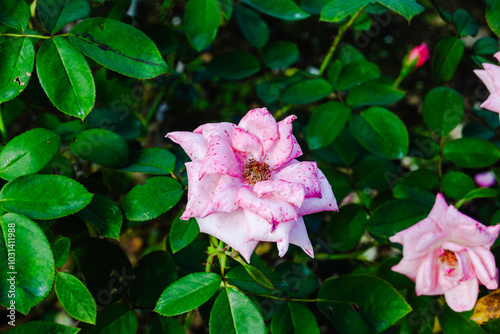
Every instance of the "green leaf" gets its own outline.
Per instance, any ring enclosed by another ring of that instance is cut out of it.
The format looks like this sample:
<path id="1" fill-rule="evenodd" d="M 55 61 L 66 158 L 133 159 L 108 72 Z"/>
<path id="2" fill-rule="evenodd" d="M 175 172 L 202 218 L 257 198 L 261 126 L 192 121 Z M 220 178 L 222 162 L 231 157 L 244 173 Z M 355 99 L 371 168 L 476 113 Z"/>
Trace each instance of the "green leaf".
<path id="1" fill-rule="evenodd" d="M 129 156 L 129 149 L 122 137 L 110 131 L 102 129 L 92 129 L 81 132 L 77 135 L 75 139 L 70 145 L 72 152 L 81 158 L 108 167 L 121 167 L 127 164 Z"/>
<path id="2" fill-rule="evenodd" d="M 280 93 L 277 85 L 278 84 L 270 82 L 264 81 L 257 85 L 256 90 L 258 96 L 264 103 L 268 104 L 277 101 L 279 97 Z"/>
<path id="3" fill-rule="evenodd" d="M 338 81 L 341 73 L 343 69 L 344 65 L 341 60 L 337 60 L 332 63 L 328 69 L 327 76 L 329 82 L 332 86 L 332 87 L 335 91 L 338 87 Z"/>
<path id="4" fill-rule="evenodd" d="M 121 206 L 127 219 L 133 221 L 145 221 L 153 219 L 170 210 L 180 199 L 183 193 L 182 187 L 178 182 L 171 178 L 167 177 L 154 177 L 148 179 L 135 187 L 122 199 Z"/>
<path id="5" fill-rule="evenodd" d="M 92 109 L 95 101 L 95 84 L 88 63 L 80 52 L 64 38 L 59 37 L 46 40 L 38 50 L 36 68 L 40 83 L 42 87 L 52 103 L 61 111 L 69 115 L 77 117 L 83 120 Z"/>
<path id="6" fill-rule="evenodd" d="M 397 116 L 388 110 L 380 107 L 372 107 L 364 111 L 359 115 L 353 115 L 349 124 L 353 135 L 364 148 L 376 155 L 382 157 L 389 159 L 401 159 L 408 153 L 409 140 L 408 133 L 404 124 Z"/>
<path id="7" fill-rule="evenodd" d="M 446 82 L 451 80 L 461 60 L 464 50 L 464 44 L 461 40 L 454 36 L 449 36 L 442 39 L 437 45 L 432 58 L 431 67 L 435 81 L 438 83 Z"/>
<path id="8" fill-rule="evenodd" d="M 96 108 L 87 116 L 86 121 L 87 124 L 90 129 L 98 128 L 111 131 L 121 136 L 124 140 L 128 141 L 136 139 L 143 133 L 143 126 L 139 118 L 127 109 L 123 110 L 119 108 L 106 109 L 102 108 Z M 98 91 L 99 93 L 99 86 Z"/>
<path id="9" fill-rule="evenodd" d="M 80 328 L 71 327 L 48 321 L 33 321 L 29 322 L 26 322 L 20 325 L 17 325 L 8 331 L 9 334 L 28 334 L 39 333 L 62 334 L 75 334 L 79 332 Z"/>
<path id="10" fill-rule="evenodd" d="M 193 241 L 200 232 L 198 224 L 194 218 L 191 218 L 187 221 L 181 220 L 179 215 L 173 222 L 170 230 L 169 237 L 169 241 L 172 251 L 174 254 L 188 245 Z"/>
<path id="11" fill-rule="evenodd" d="M 460 37 L 469 36 L 475 36 L 478 31 L 478 25 L 476 20 L 467 11 L 462 9 L 457 9 L 453 14 L 452 20 L 458 33 Z"/>
<path id="12" fill-rule="evenodd" d="M 0 246 L 0 289 L 3 293 L 0 294 L 0 304 L 7 307 L 11 306 L 11 300 L 15 300 L 15 310 L 27 315 L 30 309 L 46 297 L 51 290 L 54 278 L 54 260 L 52 251 L 45 235 L 40 227 L 28 218 L 18 214 L 8 213 L 0 217 L 0 231 L 1 235 Z M 15 289 L 11 287 L 11 282 L 15 282 Z M 8 280 L 14 277 L 14 281 Z"/>
<path id="13" fill-rule="evenodd" d="M 439 322 L 440 325 L 444 334 L 462 333 L 465 334 L 483 334 L 485 333 L 478 324 L 477 324 L 472 320 L 468 318 L 472 315 L 472 311 L 470 312 L 455 312 L 445 305 L 444 308 L 438 316 Z"/>
<path id="14" fill-rule="evenodd" d="M 253 278 L 255 282 L 267 289 L 273 290 L 275 287 L 271 280 L 260 270 L 257 268 L 246 263 L 242 260 L 238 261 L 245 269 L 249 275 Z"/>
<path id="15" fill-rule="evenodd" d="M 35 219 L 53 219 L 63 217 L 77 212 L 82 209 L 90 203 L 92 196 L 80 183 L 66 177 L 58 175 L 27 175 L 15 179 L 7 183 L 2 189 L 0 193 L 0 202 L 5 211 L 22 214 Z"/>
<path id="16" fill-rule="evenodd" d="M 339 22 L 350 15 L 355 13 L 363 9 L 371 0 L 352 0 L 347 2 L 340 0 L 334 0 L 328 2 L 323 8 L 321 12 L 320 21 L 333 22 Z"/>
<path id="17" fill-rule="evenodd" d="M 162 58 L 155 44 L 149 37 L 139 30 L 127 24 L 115 20 L 103 18 L 93 18 L 84 20 L 71 29 L 69 38 L 70 42 L 86 55 L 105 67 L 127 76 L 144 79 L 152 78 L 170 71 L 168 66 Z"/>
<path id="18" fill-rule="evenodd" d="M 106 196 L 99 194 L 95 194 L 90 204 L 77 213 L 77 216 L 86 221 L 96 228 L 101 236 L 110 238 L 119 239 L 123 218 L 121 210 L 115 202 Z"/>
<path id="19" fill-rule="evenodd" d="M 366 219 L 366 214 L 361 206 L 352 204 L 350 204 L 343 207 L 341 211 L 333 216 L 328 223 L 324 232 L 322 235 L 326 240 L 325 246 L 328 246 L 327 251 L 337 250 L 342 252 L 347 251 L 355 247 L 358 243 L 365 230 Z"/>
<path id="20" fill-rule="evenodd" d="M 494 164 L 500 156 L 500 153 L 497 147 L 493 144 L 484 140 L 475 138 L 459 138 L 461 139 L 454 140 L 446 144 L 443 150 L 443 156 L 457 165 L 461 167 L 472 168 L 476 168 L 487 167 Z"/>
<path id="21" fill-rule="evenodd" d="M 2 8 L 2 12 L 0 14 L 0 22 L 10 27 L 14 28 L 18 30 L 24 31 L 28 25 L 30 18 L 30 10 L 29 6 L 25 1 L 11 0 L 4 0 L 0 2 L 0 7 Z"/>
<path id="22" fill-rule="evenodd" d="M 149 253 L 141 258 L 134 269 L 135 278 L 130 287 L 130 295 L 135 305 L 142 307 L 154 307 L 162 293 L 168 286 L 177 280 L 177 274 L 176 265 L 171 256 L 166 251 L 154 251 Z"/>
<path id="23" fill-rule="evenodd" d="M 299 54 L 298 48 L 296 44 L 291 42 L 285 41 L 277 41 L 267 46 L 263 51 L 262 58 L 264 65 L 270 68 L 275 69 L 279 69 L 288 67 L 294 63 L 298 60 Z"/>
<path id="24" fill-rule="evenodd" d="M 301 333 L 316 334 L 320 333 L 314 314 L 305 306 L 296 302 L 288 302 L 280 305 L 276 310 L 273 315 L 271 323 L 271 334 L 278 334 Z"/>
<path id="25" fill-rule="evenodd" d="M 467 174 L 460 172 L 451 171 L 446 173 L 443 177 L 442 181 L 442 185 L 444 193 L 449 197 L 455 199 L 459 199 L 464 197 L 469 192 L 474 189 L 475 185 L 473 180 Z"/>
<path id="26" fill-rule="evenodd" d="M 301 0 L 301 7 L 306 11 L 312 14 L 320 14 L 325 5 L 330 1 L 328 0 Z"/>
<path id="27" fill-rule="evenodd" d="M 0 153 L 0 177 L 6 180 L 10 180 L 21 176 L 36 173 L 42 169 L 55 155 L 58 151 L 61 143 L 60 137 L 53 132 L 42 128 L 37 128 L 25 132 L 19 135 L 7 143 Z"/>
<path id="28" fill-rule="evenodd" d="M 152 315 L 152 319 L 149 326 L 147 334 L 185 334 L 185 331 L 183 327 L 175 318 L 171 317 L 166 317 L 153 313 Z"/>
<path id="29" fill-rule="evenodd" d="M 261 267 L 259 270 L 271 281 L 274 287 L 273 289 L 266 288 L 261 284 L 257 283 L 256 281 L 248 272 L 243 266 L 236 266 L 227 273 L 226 277 L 228 281 L 239 289 L 243 291 L 261 295 L 271 295 L 276 293 L 276 289 L 283 290 L 289 288 L 288 284 L 283 281 L 283 276 L 270 270 Z"/>
<path id="30" fill-rule="evenodd" d="M 377 65 L 371 62 L 367 61 L 361 61 L 349 64 L 343 68 L 339 76 L 337 90 L 347 90 L 355 86 L 368 81 L 378 78 L 380 75 L 380 71 Z"/>
<path id="31" fill-rule="evenodd" d="M 90 4 L 85 0 L 38 0 L 37 5 L 38 13 L 41 21 L 50 33 L 53 34 L 72 21 L 86 17 L 90 12 Z"/>
<path id="32" fill-rule="evenodd" d="M 489 26 L 492 31 L 498 36 L 500 36 L 500 2 L 497 0 L 486 0 L 486 6 L 487 4 L 486 13 L 486 19 Z"/>
<path id="33" fill-rule="evenodd" d="M 424 11 L 425 8 L 419 4 L 414 0 L 377 0 L 377 2 L 399 14 L 406 18 L 409 21 L 416 15 Z"/>
<path id="34" fill-rule="evenodd" d="M 497 39 L 487 36 L 482 38 L 481 38 L 476 41 L 473 46 L 473 52 L 478 55 L 492 55 L 499 51 L 499 42 Z"/>
<path id="35" fill-rule="evenodd" d="M 263 0 L 242 0 L 242 2 L 258 10 L 263 13 L 284 20 L 300 20 L 306 18 L 310 16 L 307 12 L 303 11 L 293 0 L 275 0 L 271 1 Z"/>
<path id="36" fill-rule="evenodd" d="M 250 53 L 243 51 L 229 51 L 216 55 L 213 59 L 207 66 L 206 69 L 214 75 L 227 80 L 239 80 L 250 76 L 260 71 L 260 65 L 258 59 Z"/>
<path id="37" fill-rule="evenodd" d="M 89 334 L 121 333 L 136 333 L 138 328 L 138 320 L 135 311 L 125 304 L 115 303 L 106 306 L 102 311 L 98 312 L 97 320 L 95 325 L 83 324 L 79 325 L 82 329 L 82 333 Z"/>
<path id="38" fill-rule="evenodd" d="M 458 125 L 462 120 L 465 107 L 463 98 L 458 92 L 451 88 L 445 87 L 436 87 L 426 94 L 422 108 L 422 112 L 425 123 L 433 132 L 440 136 L 446 135 Z"/>
<path id="39" fill-rule="evenodd" d="M 358 108 L 364 106 L 368 106 L 377 105 L 386 106 L 401 100 L 406 93 L 402 91 L 383 84 L 372 82 L 368 82 L 354 87 L 348 93 L 346 102 L 353 108 Z"/>
<path id="40" fill-rule="evenodd" d="M 32 41 L 28 38 L 16 38 L 0 37 L 0 74 L 0 103 L 1 103 L 11 100 L 20 94 L 27 87 L 30 77 L 32 76 L 34 64 L 34 49 Z"/>
<path id="41" fill-rule="evenodd" d="M 43 168 L 39 172 L 39 174 L 55 174 L 65 176 L 72 179 L 75 179 L 75 172 L 73 166 L 69 160 L 65 157 L 61 155 L 55 155 L 51 161 Z"/>
<path id="42" fill-rule="evenodd" d="M 55 263 L 55 267 L 58 268 L 63 267 L 66 262 L 69 256 L 70 252 L 70 248 L 71 242 L 70 238 L 64 237 L 56 241 L 52 247 Z"/>
<path id="43" fill-rule="evenodd" d="M 165 175 L 173 172 L 175 164 L 175 156 L 168 150 L 160 148 L 150 148 L 132 152 L 130 156 L 129 163 L 127 167 L 120 169 L 120 171 L 127 172 L 138 172 L 159 175 Z"/>
<path id="44" fill-rule="evenodd" d="M 422 220 L 427 217 L 431 209 L 429 206 L 411 199 L 401 199 L 386 202 L 376 209 L 373 215 L 367 223 L 367 229 L 375 235 L 388 238 Z"/>
<path id="45" fill-rule="evenodd" d="M 306 297 L 316 292 L 319 287 L 319 280 L 313 271 L 315 267 L 309 268 L 309 261 L 297 263 L 286 261 L 279 264 L 275 269 L 275 277 L 268 276 L 272 278 L 275 285 L 280 290 L 286 290 L 288 296 L 293 297 Z M 318 238 L 318 243 L 322 243 L 324 241 Z M 275 291 L 271 291 L 271 294 L 276 293 Z"/>
<path id="46" fill-rule="evenodd" d="M 311 150 L 317 149 L 328 146 L 329 144 L 333 142 L 343 129 L 351 117 L 351 110 L 343 104 L 335 101 L 331 101 L 321 105 L 315 109 L 308 124 L 306 132 L 306 139 Z"/>
<path id="47" fill-rule="evenodd" d="M 72 275 L 65 272 L 58 272 L 55 279 L 55 290 L 61 304 L 68 314 L 74 318 L 81 321 L 92 324 L 95 324 L 97 313 L 96 304 L 89 291 L 82 282 Z"/>
<path id="48" fill-rule="evenodd" d="M 215 302 L 210 313 L 209 327 L 210 333 L 217 334 L 232 334 L 243 333 L 262 334 L 266 334 L 266 328 L 261 314 L 251 300 L 244 294 L 231 287 L 228 287 L 220 293 Z"/>
<path id="49" fill-rule="evenodd" d="M 382 332 L 402 318 L 412 310 L 410 306 L 403 298 L 390 284 L 376 277 L 361 275 L 345 275 L 338 277 L 329 279 L 322 285 L 318 294 L 318 300 L 317 305 L 319 309 L 333 324 L 337 331 L 344 333 L 370 334 Z"/>
<path id="50" fill-rule="evenodd" d="M 198 51 L 205 49 L 212 41 L 216 36 L 220 21 L 222 12 L 221 5 L 218 0 L 189 0 L 186 6 L 184 16 L 186 36 L 190 44 Z"/>
<path id="51" fill-rule="evenodd" d="M 282 94 L 281 99 L 284 103 L 291 104 L 306 104 L 320 100 L 332 93 L 332 88 L 330 84 L 325 80 L 319 78 L 317 79 L 310 79 L 302 81 L 292 86 L 285 89 Z"/>
<path id="52" fill-rule="evenodd" d="M 215 294 L 219 287 L 222 281 L 220 276 L 214 273 L 207 272 L 203 273 L 201 272 L 187 275 L 172 284 L 164 291 L 159 299 L 154 311 L 165 316 L 172 316 L 184 313 L 192 310 L 203 304 Z"/>
<path id="53" fill-rule="evenodd" d="M 465 195 L 462 199 L 455 204 L 455 207 L 458 208 L 465 202 L 472 199 L 479 198 L 489 198 L 498 197 L 499 195 L 498 191 L 494 189 L 488 188 L 478 188 L 472 190 Z"/>
<path id="54" fill-rule="evenodd" d="M 259 48 L 263 47 L 267 43 L 270 34 L 270 30 L 267 24 L 261 17 L 258 13 L 251 9 L 243 6 L 236 6 L 234 11 L 234 15 L 237 23 L 243 35 L 248 42 L 251 46 Z"/>

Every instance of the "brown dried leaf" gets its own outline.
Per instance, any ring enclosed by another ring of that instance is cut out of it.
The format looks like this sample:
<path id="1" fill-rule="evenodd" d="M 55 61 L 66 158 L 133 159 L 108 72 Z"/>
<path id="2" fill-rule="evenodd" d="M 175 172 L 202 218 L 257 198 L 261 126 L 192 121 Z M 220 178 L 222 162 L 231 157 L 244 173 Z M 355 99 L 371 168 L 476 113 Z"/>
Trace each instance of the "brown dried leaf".
<path id="1" fill-rule="evenodd" d="M 469 318 L 479 324 L 485 323 L 490 319 L 495 319 L 500 318 L 500 289 L 494 292 L 487 295 L 479 299 L 475 306 L 473 315 Z"/>

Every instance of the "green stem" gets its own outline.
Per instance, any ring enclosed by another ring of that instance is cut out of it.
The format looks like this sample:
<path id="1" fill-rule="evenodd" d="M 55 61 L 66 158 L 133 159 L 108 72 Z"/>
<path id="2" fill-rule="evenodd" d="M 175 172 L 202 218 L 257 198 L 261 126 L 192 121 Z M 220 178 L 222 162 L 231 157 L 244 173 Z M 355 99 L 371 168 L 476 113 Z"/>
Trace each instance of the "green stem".
<path id="1" fill-rule="evenodd" d="M 340 42 L 345 32 L 349 30 L 349 29 L 359 16 L 360 16 L 364 9 L 364 6 L 362 9 L 354 14 L 347 23 L 344 24 L 339 27 L 339 31 L 321 65 L 319 72 L 319 77 L 323 74 L 327 67 Z"/>
<path id="2" fill-rule="evenodd" d="M 3 115 L 3 109 L 1 105 L 0 106 L 0 131 L 3 144 L 8 142 L 8 137 L 4 120 Z"/>
<path id="3" fill-rule="evenodd" d="M 285 114 L 286 114 L 291 107 L 291 105 L 286 105 L 284 106 L 276 112 L 275 117 L 275 119 L 279 119 L 280 118 Z"/>
<path id="4" fill-rule="evenodd" d="M 406 76 L 407 75 L 406 71 L 402 70 L 401 70 L 400 74 L 394 82 L 392 86 L 393 89 L 398 89 L 398 87 L 401 82 Z"/>
<path id="5" fill-rule="evenodd" d="M 50 39 L 51 37 L 51 36 L 33 35 L 27 34 L 23 34 L 5 33 L 0 33 L 0 37 L 6 36 L 9 37 L 23 37 L 33 38 L 46 39 Z"/>

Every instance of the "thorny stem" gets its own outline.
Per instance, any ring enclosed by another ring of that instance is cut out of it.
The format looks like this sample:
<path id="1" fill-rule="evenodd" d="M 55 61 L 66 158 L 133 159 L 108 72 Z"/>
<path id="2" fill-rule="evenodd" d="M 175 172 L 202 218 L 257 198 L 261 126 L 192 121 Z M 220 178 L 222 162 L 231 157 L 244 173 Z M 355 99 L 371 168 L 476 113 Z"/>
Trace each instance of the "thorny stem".
<path id="1" fill-rule="evenodd" d="M 356 20 L 361 14 L 363 11 L 365 7 L 362 8 L 362 9 L 357 12 L 352 16 L 348 22 L 340 26 L 339 29 L 338 33 L 333 42 L 326 56 L 321 65 L 319 72 L 319 77 L 323 74 L 327 67 L 340 42 L 345 32 L 349 30 L 349 29 Z"/>

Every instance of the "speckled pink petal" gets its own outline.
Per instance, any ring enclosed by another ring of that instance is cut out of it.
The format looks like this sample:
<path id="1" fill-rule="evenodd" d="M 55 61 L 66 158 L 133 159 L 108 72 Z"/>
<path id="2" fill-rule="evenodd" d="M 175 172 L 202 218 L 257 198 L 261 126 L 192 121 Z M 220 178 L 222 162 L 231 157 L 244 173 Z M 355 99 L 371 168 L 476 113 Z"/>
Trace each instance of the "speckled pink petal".
<path id="1" fill-rule="evenodd" d="M 495 262 L 495 258 L 492 253 L 488 250 L 482 247 L 473 247 L 468 249 L 468 254 L 474 268 L 475 273 L 481 284 L 485 285 L 488 289 L 493 290 L 498 288 L 498 271 Z"/>
<path id="2" fill-rule="evenodd" d="M 304 200 L 305 196 L 305 191 L 303 185 L 298 183 L 290 182 L 279 180 L 268 180 L 259 182 L 254 185 L 254 192 L 260 197 L 270 194 L 272 194 L 283 200 L 293 204 L 299 207 L 301 206 Z"/>
<path id="3" fill-rule="evenodd" d="M 247 159 L 252 158 L 260 162 L 262 158 L 263 151 L 262 150 L 262 146 L 258 138 L 253 135 L 242 128 L 237 127 L 233 130 L 232 141 L 232 146 L 234 150 L 247 153 L 246 155 Z"/>
<path id="4" fill-rule="evenodd" d="M 199 178 L 201 178 L 207 174 L 226 174 L 238 178 L 242 176 L 242 163 L 238 161 L 228 141 L 218 135 L 214 135 L 210 141 L 207 153 L 201 167 Z"/>
<path id="5" fill-rule="evenodd" d="M 249 111 L 241 120 L 237 127 L 239 127 L 246 130 L 250 133 L 257 137 L 262 145 L 263 151 L 264 156 L 278 138 L 278 133 L 276 120 L 274 118 L 268 111 L 266 108 L 258 108 Z"/>
<path id="6" fill-rule="evenodd" d="M 478 285 L 478 281 L 476 277 L 461 282 L 456 286 L 444 292 L 445 298 L 447 302 L 449 307 L 456 312 L 462 312 L 467 311 L 473 309 L 476 303 L 479 289 Z"/>
<path id="7" fill-rule="evenodd" d="M 500 66 L 488 63 L 483 63 L 483 67 L 493 83 L 494 89 L 495 93 L 496 92 L 500 91 Z"/>
<path id="8" fill-rule="evenodd" d="M 414 281 L 416 281 L 417 273 L 418 269 L 422 263 L 425 259 L 425 257 L 422 257 L 410 260 L 403 257 L 399 263 L 391 268 L 394 271 L 402 274 L 407 276 Z"/>
<path id="9" fill-rule="evenodd" d="M 298 183 L 303 185 L 305 190 L 305 194 L 306 198 L 313 197 L 322 197 L 320 181 L 318 177 L 319 173 L 316 162 L 299 162 L 296 160 L 294 160 L 288 164 L 287 164 L 278 170 L 273 174 L 272 179 Z"/>
<path id="10" fill-rule="evenodd" d="M 186 165 L 187 174 L 189 182 L 188 195 L 188 202 L 185 210 L 180 219 L 185 220 L 189 219 L 191 217 L 204 217 L 209 214 L 213 213 L 216 209 L 212 201 L 212 194 L 216 187 L 221 176 L 217 174 L 207 176 L 200 180 L 198 176 L 202 164 L 197 161 L 193 162 L 187 162 Z"/>
<path id="11" fill-rule="evenodd" d="M 428 218 L 432 219 L 436 222 L 437 222 L 446 214 L 448 207 L 448 205 L 445 200 L 442 194 L 438 193 L 436 197 L 436 199 L 432 209 L 428 216 Z"/>
<path id="12" fill-rule="evenodd" d="M 166 137 L 170 139 L 181 146 L 192 161 L 199 161 L 203 160 L 206 154 L 208 147 L 208 143 L 202 135 L 190 132 L 179 131 L 175 132 L 168 133 Z"/>
<path id="13" fill-rule="evenodd" d="M 474 268 L 472 263 L 468 255 L 467 254 L 467 250 L 465 249 L 463 250 L 455 253 L 456 256 L 459 264 L 457 269 L 461 269 L 457 272 L 461 272 L 460 276 L 460 280 L 467 280 L 471 278 L 476 276 Z"/>
<path id="14" fill-rule="evenodd" d="M 435 252 L 429 252 L 425 257 L 418 269 L 415 281 L 416 285 L 416 295 L 438 295 L 444 293 L 438 284 L 438 271 L 439 267 L 436 261 L 437 261 Z"/>
<path id="15" fill-rule="evenodd" d="M 269 195 L 264 198 L 258 198 L 253 191 L 246 187 L 242 187 L 236 196 L 236 204 L 244 209 L 257 214 L 271 224 L 276 224 L 291 220 L 297 220 L 297 213 L 293 205 L 274 196 Z"/>
<path id="16" fill-rule="evenodd" d="M 495 88 L 492 80 L 485 70 L 474 70 L 474 73 L 479 77 L 486 87 L 490 93 L 494 93 L 495 92 Z"/>
<path id="17" fill-rule="evenodd" d="M 417 257 L 425 255 L 430 249 L 434 249 L 439 242 L 441 240 L 446 237 L 446 233 L 442 232 L 443 231 L 438 232 L 432 231 L 433 232 L 426 233 L 421 236 L 417 238 L 413 238 L 413 239 L 404 245 L 407 246 L 403 249 L 409 251 L 404 255 L 411 257 Z M 412 252 L 412 246 L 414 243 L 414 247 Z M 412 254 L 407 254 L 410 250 Z"/>
<path id="18" fill-rule="evenodd" d="M 260 216 L 248 210 L 244 210 L 247 218 L 249 230 L 249 239 L 272 242 L 276 242 L 279 254 L 280 257 L 284 256 L 287 251 L 289 246 L 290 236 L 291 232 L 295 225 L 295 220 L 281 222 L 275 226 L 274 226 Z"/>
<path id="19" fill-rule="evenodd" d="M 495 112 L 500 113 L 500 95 L 497 93 L 492 93 L 481 105 L 482 108 Z"/>
<path id="20" fill-rule="evenodd" d="M 292 152 L 294 148 L 294 138 L 292 134 L 292 130 L 293 128 L 292 123 L 296 118 L 296 116 L 292 115 L 277 123 L 278 129 L 279 138 L 269 150 L 266 155 L 265 163 L 266 161 L 272 169 L 277 168 L 288 162 L 295 157 L 291 157 Z"/>
<path id="21" fill-rule="evenodd" d="M 221 175 L 218 183 L 213 193 L 212 200 L 214 204 L 216 212 L 231 212 L 236 210 L 240 207 L 235 203 L 236 194 L 243 184 L 243 180 L 226 175 Z"/>
<path id="22" fill-rule="evenodd" d="M 250 257 L 258 242 L 257 240 L 249 240 L 248 235 L 247 219 L 242 209 L 240 209 L 229 214 L 221 213 L 214 213 L 204 218 L 196 218 L 201 232 L 209 234 L 221 240 L 240 253 L 247 262 L 250 262 Z"/>
<path id="23" fill-rule="evenodd" d="M 235 124 L 227 122 L 222 122 L 220 123 L 208 123 L 200 126 L 193 131 L 194 133 L 198 133 L 203 135 L 208 143 L 214 135 L 220 136 L 229 142 L 231 141 L 233 129 L 237 126 Z"/>
<path id="24" fill-rule="evenodd" d="M 334 195 L 331 186 L 327 180 L 324 174 L 318 168 L 318 179 L 320 183 L 322 198 L 316 198 L 313 197 L 309 198 L 305 198 L 303 203 L 299 210 L 299 215 L 301 216 L 313 213 L 324 211 L 338 211 L 338 206 Z"/>
<path id="25" fill-rule="evenodd" d="M 420 249 L 425 245 L 432 244 L 444 236 L 434 221 L 428 218 L 426 218 L 418 223 L 404 230 L 397 233 L 396 235 L 389 238 L 392 242 L 398 242 L 403 244 L 403 254 L 405 258 L 409 260 L 422 257 L 429 251 Z"/>
<path id="26" fill-rule="evenodd" d="M 302 248 L 302 250 L 312 258 L 314 257 L 314 253 L 312 245 L 308 236 L 305 224 L 303 218 L 299 216 L 291 233 L 290 238 L 290 243 L 298 246 Z"/>

